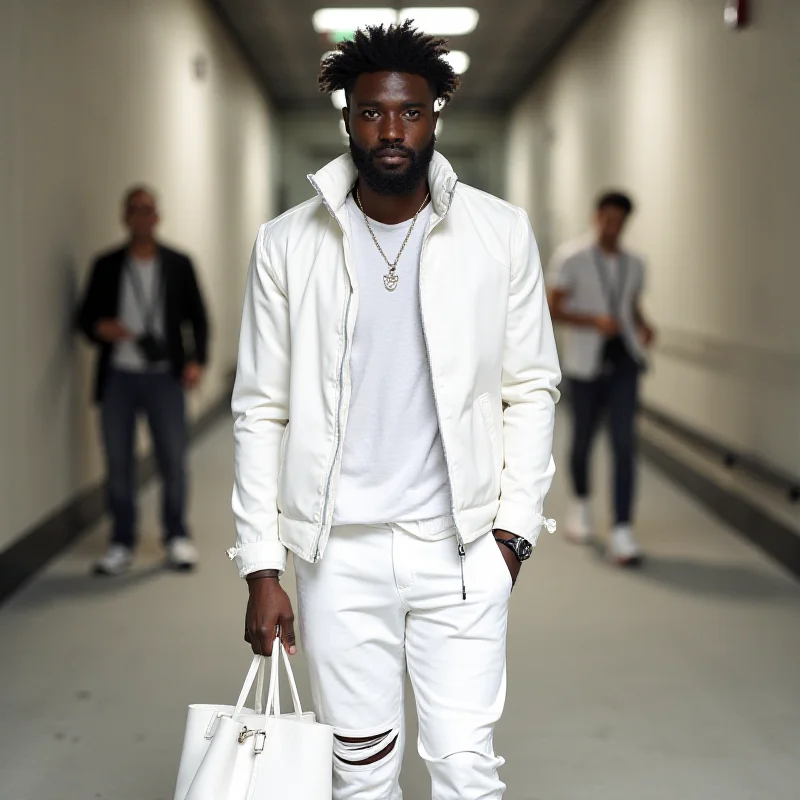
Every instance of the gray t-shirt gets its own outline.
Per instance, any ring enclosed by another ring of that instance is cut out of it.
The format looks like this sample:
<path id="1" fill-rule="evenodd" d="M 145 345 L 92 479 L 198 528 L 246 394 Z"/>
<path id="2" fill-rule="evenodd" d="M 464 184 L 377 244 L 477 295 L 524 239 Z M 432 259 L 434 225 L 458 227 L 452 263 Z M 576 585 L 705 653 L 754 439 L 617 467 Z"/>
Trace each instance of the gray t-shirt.
<path id="1" fill-rule="evenodd" d="M 548 285 L 566 291 L 565 310 L 578 314 L 608 315 L 618 317 L 622 330 L 622 335 L 629 351 L 636 360 L 644 364 L 645 356 L 636 330 L 635 311 L 638 298 L 643 288 L 645 267 L 642 259 L 626 250 L 612 257 L 604 254 L 595 243 L 584 241 L 561 247 L 552 259 L 549 270 Z M 565 346 L 560 356 L 564 375 L 581 380 L 593 380 L 601 374 L 604 336 L 594 328 L 573 326 L 567 326 Z"/>
<path id="2" fill-rule="evenodd" d="M 161 267 L 156 259 L 148 260 L 129 258 L 123 270 L 120 286 L 119 308 L 118 317 L 122 325 L 133 334 L 134 340 L 119 342 L 115 345 L 112 360 L 113 366 L 120 370 L 138 372 L 168 370 L 168 362 L 149 363 L 140 350 L 134 339 L 146 333 L 146 322 L 149 314 L 152 321 L 150 332 L 160 337 L 164 337 L 165 323 L 163 285 L 161 278 Z"/>

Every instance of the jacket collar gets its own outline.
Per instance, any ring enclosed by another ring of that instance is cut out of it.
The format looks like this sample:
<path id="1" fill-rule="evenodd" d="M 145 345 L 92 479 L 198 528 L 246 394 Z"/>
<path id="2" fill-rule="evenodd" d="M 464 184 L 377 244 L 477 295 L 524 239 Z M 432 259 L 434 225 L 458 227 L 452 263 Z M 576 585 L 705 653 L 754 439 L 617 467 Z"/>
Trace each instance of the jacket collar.
<path id="1" fill-rule="evenodd" d="M 122 266 L 131 258 L 131 247 L 129 242 L 113 254 L 113 258 Z M 156 246 L 155 260 L 161 265 L 172 260 L 170 251 L 157 241 Z"/>
<path id="2" fill-rule="evenodd" d="M 346 153 L 328 164 L 316 173 L 307 175 L 308 179 L 332 215 L 336 216 L 343 206 L 357 178 L 357 171 L 350 154 Z M 437 151 L 433 155 L 428 174 L 428 181 L 431 188 L 431 199 L 434 213 L 443 218 L 449 210 L 454 194 L 458 178 L 447 159 Z"/>

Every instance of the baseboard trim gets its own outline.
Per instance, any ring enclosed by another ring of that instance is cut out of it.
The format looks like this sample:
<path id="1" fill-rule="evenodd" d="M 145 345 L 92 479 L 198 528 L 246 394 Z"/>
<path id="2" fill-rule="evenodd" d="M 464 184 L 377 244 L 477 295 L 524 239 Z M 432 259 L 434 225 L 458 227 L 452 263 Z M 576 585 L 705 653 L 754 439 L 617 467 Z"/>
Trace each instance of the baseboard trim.
<path id="1" fill-rule="evenodd" d="M 638 448 L 641 455 L 657 468 L 671 481 L 687 491 L 699 502 L 724 522 L 767 554 L 796 578 L 800 579 L 800 536 L 791 528 L 768 514 L 756 505 L 733 490 L 720 484 L 698 467 L 677 455 L 641 430 L 638 439 Z M 566 380 L 562 385 L 562 393 L 565 403 L 570 404 L 570 383 Z M 645 408 L 641 412 L 652 419 L 649 409 Z"/>
<path id="2" fill-rule="evenodd" d="M 77 495 L 43 521 L 33 526 L 11 545 L 0 553 L 0 605 L 25 585 L 54 558 L 73 543 L 89 528 L 101 519 L 106 509 L 106 485 L 104 480 Z M 190 442 L 194 443 L 218 421 L 230 413 L 230 393 L 226 392 L 190 425 Z M 139 459 L 137 467 L 139 489 L 156 475 L 157 469 L 154 455 L 149 455 Z"/>
<path id="3" fill-rule="evenodd" d="M 800 537 L 790 528 L 782 524 L 745 499 L 715 481 L 699 469 L 683 460 L 643 434 L 640 438 L 640 452 L 673 481 L 684 488 L 711 511 L 778 562 L 796 577 L 800 579 Z M 0 553 L 0 605 L 9 598 L 105 514 L 105 482 L 101 482 L 79 494 L 45 520 L 31 528 L 10 546 Z M 230 396 L 227 392 L 191 424 L 190 437 L 192 444 L 230 411 Z M 138 481 L 140 488 L 156 475 L 156 464 L 153 455 L 141 458 L 138 464 Z"/>
<path id="4" fill-rule="evenodd" d="M 642 416 L 676 437 L 685 441 L 693 448 L 702 450 L 717 459 L 730 470 L 741 471 L 785 493 L 788 502 L 794 503 L 800 499 L 800 477 L 789 474 L 786 470 L 773 465 L 756 456 L 737 450 L 685 423 L 675 417 L 648 404 L 641 404 L 640 411 Z"/>
<path id="5" fill-rule="evenodd" d="M 677 456 L 643 433 L 639 438 L 639 449 L 644 456 L 671 480 L 685 489 L 723 521 L 761 549 L 796 577 L 800 579 L 800 536 L 789 527 L 783 524 L 734 491 L 718 483 L 700 469 Z"/>

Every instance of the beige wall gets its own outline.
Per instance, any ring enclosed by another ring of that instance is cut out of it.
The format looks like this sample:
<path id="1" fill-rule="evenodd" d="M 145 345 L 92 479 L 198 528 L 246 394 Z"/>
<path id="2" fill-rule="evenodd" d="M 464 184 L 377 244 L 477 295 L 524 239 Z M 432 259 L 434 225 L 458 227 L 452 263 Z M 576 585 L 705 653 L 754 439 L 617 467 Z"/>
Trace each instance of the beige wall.
<path id="1" fill-rule="evenodd" d="M 800 326 L 797 321 L 800 274 L 795 258 L 800 199 L 800 58 L 800 4 L 791 0 L 764 0 L 754 5 L 753 27 L 735 33 L 724 27 L 720 0 L 608 0 L 515 110 L 510 126 L 507 178 L 511 200 L 528 207 L 546 256 L 558 243 L 585 230 L 592 199 L 606 185 L 627 187 L 641 208 L 630 228 L 629 243 L 646 255 L 650 268 L 646 306 L 663 333 L 646 388 L 647 402 L 732 445 L 800 474 Z"/>
<path id="2" fill-rule="evenodd" d="M 258 224 L 271 217 L 273 118 L 249 73 L 202 0 L 11 0 L 0 4 L 0 181 L 0 382 L 0 549 L 102 475 L 94 414 L 89 405 L 91 352 L 71 332 L 71 315 L 92 254 L 121 240 L 118 202 L 125 186 L 144 179 L 160 190 L 164 240 L 192 254 L 210 309 L 213 327 L 212 362 L 205 385 L 191 403 L 194 415 L 218 398 L 234 362 L 244 275 Z M 209 69 L 204 82 L 194 77 L 193 59 L 205 56 Z"/>

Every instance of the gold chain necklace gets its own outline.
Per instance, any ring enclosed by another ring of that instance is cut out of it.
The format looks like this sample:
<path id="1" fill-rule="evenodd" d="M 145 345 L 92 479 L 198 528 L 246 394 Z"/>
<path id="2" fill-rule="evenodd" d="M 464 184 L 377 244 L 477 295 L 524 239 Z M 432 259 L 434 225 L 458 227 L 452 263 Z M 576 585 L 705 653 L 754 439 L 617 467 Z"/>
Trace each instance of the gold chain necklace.
<path id="1" fill-rule="evenodd" d="M 394 262 L 391 262 L 384 252 L 371 226 L 360 199 L 357 187 L 355 193 L 356 202 L 361 211 L 368 229 L 376 246 L 389 268 L 389 272 L 383 277 L 385 287 L 389 292 L 393 292 L 397 287 L 399 280 L 397 273 L 397 266 L 401 256 L 409 240 L 418 217 L 428 201 L 430 194 L 427 194 L 422 204 L 414 216 L 411 224 L 405 238 Z"/>

